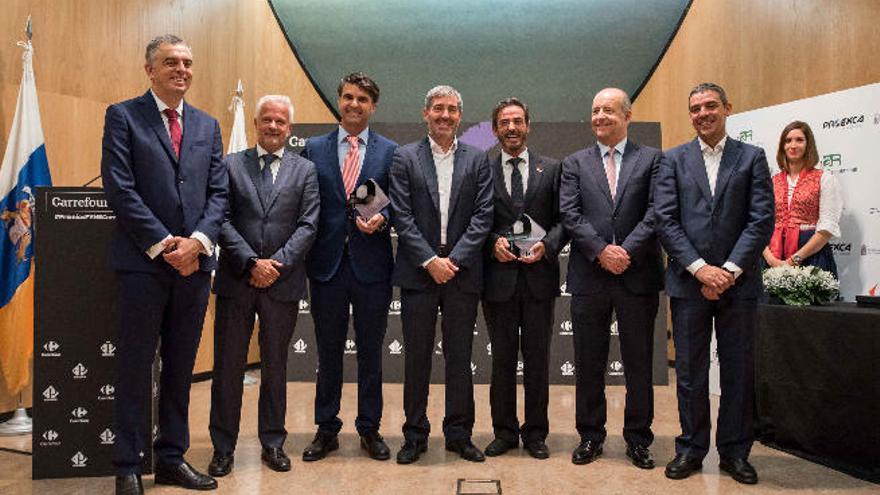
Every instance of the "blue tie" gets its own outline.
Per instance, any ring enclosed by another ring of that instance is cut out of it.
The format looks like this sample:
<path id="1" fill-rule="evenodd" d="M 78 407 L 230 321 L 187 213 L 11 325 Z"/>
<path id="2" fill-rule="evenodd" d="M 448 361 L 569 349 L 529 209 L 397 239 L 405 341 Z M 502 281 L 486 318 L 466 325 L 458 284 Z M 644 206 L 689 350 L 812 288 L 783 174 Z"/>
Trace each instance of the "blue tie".
<path id="1" fill-rule="evenodd" d="M 264 163 L 261 175 L 262 191 L 264 200 L 268 201 L 272 193 L 274 184 L 273 173 L 272 175 L 271 165 L 278 157 L 273 154 L 267 154 L 262 157 Z"/>

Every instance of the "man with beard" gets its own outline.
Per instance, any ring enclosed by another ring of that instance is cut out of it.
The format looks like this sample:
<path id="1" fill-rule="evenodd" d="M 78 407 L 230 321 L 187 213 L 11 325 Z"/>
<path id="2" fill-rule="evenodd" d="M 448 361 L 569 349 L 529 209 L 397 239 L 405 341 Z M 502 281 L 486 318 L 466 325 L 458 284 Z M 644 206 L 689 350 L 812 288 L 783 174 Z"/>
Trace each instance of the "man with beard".
<path id="1" fill-rule="evenodd" d="M 398 464 L 414 463 L 426 449 L 430 428 L 426 412 L 438 308 L 442 311 L 441 330 L 445 362 L 446 412 L 443 424 L 446 448 L 473 462 L 483 462 L 484 455 L 471 441 L 474 418 L 473 384 L 470 365 L 473 335 L 480 293 L 483 285 L 482 249 L 492 223 L 492 175 L 486 154 L 478 149 L 458 141 L 455 134 L 461 120 L 462 102 L 460 94 L 451 86 L 437 86 L 426 94 L 423 115 L 429 131 L 426 138 L 399 148 L 395 151 L 391 173 L 391 197 L 394 225 L 398 235 L 398 247 L 393 282 L 401 288 L 401 310 L 403 337 L 406 349 L 405 362 L 404 405 L 406 420 L 403 429 L 405 443 L 397 455 Z"/>
<path id="2" fill-rule="evenodd" d="M 299 300 L 306 296 L 305 258 L 316 236 L 319 210 L 318 183 L 314 165 L 296 154 L 286 152 L 284 146 L 292 130 L 293 108 L 288 96 L 268 95 L 258 100 L 254 122 L 257 138 L 256 147 L 226 156 L 230 187 L 227 215 L 220 234 L 221 251 L 214 286 L 217 295 L 214 342 L 214 361 L 209 428 L 214 451 L 208 474 L 225 477 L 232 469 L 240 422 L 244 371 L 255 315 L 259 316 L 259 333 L 261 376 L 258 416 L 258 436 L 263 449 L 262 460 L 272 470 L 283 472 L 291 469 L 290 460 L 282 448 L 287 436 L 285 428 L 286 402 L 286 371 L 289 342 L 295 329 Z"/>
<path id="3" fill-rule="evenodd" d="M 648 470 L 655 466 L 648 447 L 654 441 L 651 427 L 653 416 L 652 361 L 654 326 L 662 283 L 662 265 L 655 231 L 652 188 L 662 154 L 658 149 L 640 145 L 628 139 L 628 126 L 631 120 L 631 105 L 628 95 L 620 89 L 606 88 L 594 97 L 591 114 L 591 126 L 598 144 L 574 153 L 563 161 L 560 207 L 563 225 L 573 241 L 567 278 L 568 291 L 572 294 L 571 309 L 575 349 L 576 389 L 576 425 L 581 441 L 572 454 L 573 464 L 588 464 L 601 455 L 606 433 L 606 404 L 604 392 L 612 314 L 616 316 L 626 384 L 626 401 L 623 436 L 627 445 L 626 454 L 635 466 Z"/>
<path id="4" fill-rule="evenodd" d="M 774 227 L 774 199 L 767 161 L 763 149 L 731 139 L 726 133 L 726 119 L 732 108 L 722 87 L 704 82 L 690 91 L 688 106 L 691 121 L 698 135 L 696 139 L 667 151 L 660 167 L 655 190 L 658 235 L 668 255 L 666 290 L 671 299 L 673 334 L 676 351 L 676 375 L 681 434 L 676 439 L 676 456 L 666 467 L 665 475 L 671 479 L 683 479 L 700 469 L 708 451 L 711 425 L 708 389 L 710 341 L 714 326 L 720 363 L 721 395 L 715 444 L 720 457 L 719 467 L 740 483 L 755 484 L 758 480 L 757 473 L 747 460 L 754 438 L 754 335 L 757 317 L 757 298 L 763 291 L 760 261 L 762 251 L 769 241 Z"/>
<path id="5" fill-rule="evenodd" d="M 109 250 L 111 266 L 115 271 L 118 297 L 116 429 L 117 439 L 115 444 L 116 492 L 122 494 L 143 494 L 142 478 L 144 438 L 150 434 L 143 428 L 150 392 L 150 375 L 158 344 L 162 364 L 158 410 L 159 434 L 152 446 L 156 455 L 155 482 L 202 490 L 216 489 L 216 480 L 195 470 L 183 457 L 189 446 L 188 410 L 193 367 L 197 353 L 209 295 L 211 274 L 215 267 L 214 245 L 218 238 L 227 199 L 227 173 L 223 162 L 220 129 L 216 120 L 183 101 L 192 79 L 192 51 L 185 41 L 171 34 L 153 38 L 146 47 L 144 68 L 152 87 L 142 96 L 109 106 L 106 112 L 101 169 L 107 199 L 116 216 L 116 226 Z"/>
<path id="6" fill-rule="evenodd" d="M 393 153 L 397 145 L 369 128 L 370 117 L 376 110 L 379 99 L 379 87 L 371 78 L 359 71 L 345 76 L 338 85 L 338 108 L 341 119 L 337 130 L 308 140 L 301 155 L 315 162 L 320 187 L 321 209 L 317 239 L 308 259 L 312 313 L 318 350 L 318 370 L 315 401 L 315 420 L 318 430 L 312 442 L 303 452 L 303 461 L 317 461 L 338 448 L 337 436 L 342 426 L 339 414 L 343 379 L 343 356 L 349 328 L 350 308 L 354 326 L 358 368 L 358 413 L 355 423 L 361 446 L 372 459 L 389 460 L 390 452 L 379 431 L 383 408 L 382 387 L 382 346 L 387 324 L 388 309 L 392 295 L 391 278 L 393 259 L 389 228 L 390 211 L 387 207 L 370 218 L 362 218 L 348 202 L 353 190 L 371 179 L 384 191 L 388 191 L 388 178 Z"/>
<path id="7" fill-rule="evenodd" d="M 559 294 L 559 263 L 556 255 L 567 241 L 559 219 L 559 197 L 560 169 L 558 161 L 537 154 L 527 148 L 530 121 L 528 107 L 515 97 L 498 102 L 492 113 L 492 126 L 501 146 L 500 155 L 492 161 L 494 189 L 494 222 L 486 247 L 487 254 L 483 300 L 483 310 L 492 347 L 492 373 L 490 400 L 495 438 L 486 448 L 485 455 L 497 456 L 518 447 L 520 438 L 528 454 L 539 459 L 549 458 L 549 452 L 545 442 L 549 429 L 548 413 L 549 387 L 549 346 L 551 341 L 555 299 Z M 526 251 L 520 252 L 509 244 L 508 236 L 517 222 L 523 223 L 525 215 L 546 230 L 546 235 Z M 525 420 L 521 427 L 518 421 L 516 382 L 517 363 L 520 350 L 524 356 Z"/>

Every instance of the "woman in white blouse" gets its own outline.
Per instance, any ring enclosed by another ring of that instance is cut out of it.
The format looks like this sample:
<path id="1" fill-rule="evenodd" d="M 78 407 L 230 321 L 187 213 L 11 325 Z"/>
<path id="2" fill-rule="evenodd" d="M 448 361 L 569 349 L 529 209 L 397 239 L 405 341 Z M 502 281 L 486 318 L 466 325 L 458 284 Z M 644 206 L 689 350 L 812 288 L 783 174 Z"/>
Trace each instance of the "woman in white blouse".
<path id="1" fill-rule="evenodd" d="M 842 200 L 839 183 L 833 174 L 816 167 L 819 159 L 813 133 L 806 122 L 794 121 L 785 127 L 781 135 L 776 159 L 781 171 L 773 177 L 776 212 L 775 229 L 769 245 L 763 252 L 764 259 L 771 268 L 784 264 L 816 266 L 830 272 L 837 278 L 837 269 L 828 240 L 840 236 L 839 223 L 842 210 Z"/>

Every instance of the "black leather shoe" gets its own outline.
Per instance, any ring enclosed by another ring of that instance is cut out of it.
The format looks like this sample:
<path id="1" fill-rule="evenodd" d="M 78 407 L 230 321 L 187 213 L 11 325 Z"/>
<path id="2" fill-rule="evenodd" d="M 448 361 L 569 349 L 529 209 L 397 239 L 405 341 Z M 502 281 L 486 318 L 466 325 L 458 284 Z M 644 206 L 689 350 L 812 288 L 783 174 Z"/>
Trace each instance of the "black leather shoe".
<path id="1" fill-rule="evenodd" d="M 626 450 L 626 456 L 630 458 L 633 465 L 642 469 L 652 469 L 656 466 L 648 447 L 643 445 L 633 444 L 628 444 Z"/>
<path id="2" fill-rule="evenodd" d="M 208 467 L 208 475 L 215 477 L 222 477 L 227 475 L 231 472 L 234 465 L 234 455 L 231 453 L 226 454 L 215 450 L 213 454 L 212 459 Z"/>
<path id="3" fill-rule="evenodd" d="M 370 458 L 376 460 L 388 460 L 390 457 L 390 450 L 381 435 L 377 432 L 368 432 L 360 437 L 360 444 L 362 449 L 366 450 Z"/>
<path id="4" fill-rule="evenodd" d="M 185 461 L 177 465 L 172 465 L 156 464 L 155 471 L 155 484 L 173 485 L 188 489 L 197 490 L 213 490 L 217 488 L 217 481 L 211 477 L 197 471 Z"/>
<path id="5" fill-rule="evenodd" d="M 396 458 L 398 464 L 410 464 L 416 462 L 419 458 L 421 453 L 424 453 L 427 449 L 427 442 L 420 442 L 406 441 L 398 453 Z"/>
<path id="6" fill-rule="evenodd" d="M 290 460 L 282 448 L 263 448 L 261 456 L 261 460 L 271 469 L 278 472 L 286 472 L 291 470 L 291 462 Z"/>
<path id="7" fill-rule="evenodd" d="M 128 474 L 126 475 L 117 475 L 115 481 L 115 491 L 116 495 L 143 495 L 144 491 L 141 476 L 137 474 Z"/>
<path id="8" fill-rule="evenodd" d="M 702 466 L 701 460 L 689 457 L 683 454 L 677 454 L 673 460 L 665 467 L 665 476 L 670 479 L 678 480 L 687 478 L 696 471 L 700 470 Z"/>
<path id="9" fill-rule="evenodd" d="M 732 478 L 738 482 L 744 484 L 757 484 L 758 480 L 758 476 L 752 465 L 745 459 L 739 458 L 735 459 L 727 458 L 721 458 L 719 464 L 719 468 L 731 475 Z"/>
<path id="10" fill-rule="evenodd" d="M 485 455 L 488 456 L 493 457 L 502 455 L 510 450 L 518 448 L 518 441 L 512 442 L 499 438 L 495 438 L 485 449 Z"/>
<path id="11" fill-rule="evenodd" d="M 593 440 L 587 440 L 581 442 L 572 454 L 572 464 L 581 465 L 590 463 L 597 459 L 602 453 L 603 443 Z"/>
<path id="12" fill-rule="evenodd" d="M 533 458 L 540 459 L 545 459 L 549 458 L 549 450 L 547 446 L 544 441 L 539 440 L 535 440 L 525 444 L 525 449 Z"/>
<path id="13" fill-rule="evenodd" d="M 472 443 L 470 439 L 463 440 L 446 441 L 446 450 L 457 453 L 464 459 L 473 462 L 483 462 L 485 458 L 484 454 Z"/>
<path id="14" fill-rule="evenodd" d="M 318 431 L 315 436 L 312 442 L 303 452 L 302 457 L 303 461 L 316 461 L 324 458 L 328 453 L 338 449 L 338 440 L 336 435 L 320 431 Z"/>

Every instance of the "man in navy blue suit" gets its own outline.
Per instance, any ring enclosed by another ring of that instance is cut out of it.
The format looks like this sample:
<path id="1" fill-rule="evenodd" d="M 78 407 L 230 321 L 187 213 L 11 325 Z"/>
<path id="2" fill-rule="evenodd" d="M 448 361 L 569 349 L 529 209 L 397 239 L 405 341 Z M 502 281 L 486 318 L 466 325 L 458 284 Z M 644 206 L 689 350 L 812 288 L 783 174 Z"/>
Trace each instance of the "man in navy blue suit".
<path id="1" fill-rule="evenodd" d="M 116 226 L 110 248 L 111 266 L 116 272 L 119 314 L 116 419 L 116 493 L 143 493 L 141 478 L 145 416 L 150 393 L 150 375 L 158 341 L 162 366 L 159 403 L 159 434 L 153 445 L 156 456 L 155 483 L 176 485 L 191 489 L 215 489 L 217 481 L 193 469 L 182 457 L 189 446 L 188 408 L 192 373 L 208 300 L 211 272 L 217 264 L 213 253 L 226 207 L 227 177 L 223 163 L 220 129 L 216 120 L 183 101 L 192 79 L 192 49 L 177 36 L 167 35 L 153 39 L 147 46 L 145 70 L 151 82 L 151 89 L 138 98 L 111 105 L 106 111 L 101 168 L 107 198 L 116 215 Z"/>
<path id="2" fill-rule="evenodd" d="M 683 479 L 700 469 L 708 451 L 711 422 L 709 414 L 708 381 L 710 342 L 714 322 L 720 366 L 722 394 L 717 423 L 716 445 L 720 458 L 720 468 L 740 483 L 755 484 L 759 478 L 747 459 L 753 442 L 754 336 L 757 314 L 757 299 L 762 290 L 760 255 L 770 238 L 774 224 L 774 199 L 766 158 L 762 149 L 730 138 L 726 133 L 726 119 L 732 107 L 721 86 L 704 82 L 693 89 L 689 97 L 689 115 L 698 135 L 696 139 L 667 151 L 662 159 L 655 188 L 655 208 L 659 237 L 668 255 L 666 290 L 671 299 L 673 334 L 676 351 L 676 375 L 681 434 L 676 439 L 676 457 L 666 466 L 665 475 L 672 479 Z"/>
<path id="3" fill-rule="evenodd" d="M 405 443 L 397 455 L 398 464 L 414 463 L 426 449 L 430 428 L 427 412 L 432 353 L 434 347 L 438 309 L 442 311 L 441 331 L 445 363 L 446 409 L 443 426 L 447 449 L 472 462 L 484 462 L 484 455 L 471 441 L 474 419 L 474 404 L 471 365 L 473 334 L 483 282 L 483 247 L 493 223 L 493 201 L 492 172 L 486 153 L 457 139 L 456 132 L 461 121 L 462 101 L 460 94 L 452 86 L 441 85 L 433 88 L 426 94 L 423 118 L 427 125 L 428 136 L 418 141 L 402 146 L 395 152 L 391 173 L 391 198 L 398 245 L 393 281 L 401 290 L 401 315 L 405 354 L 404 406 L 406 419 L 403 429 Z"/>
<path id="4" fill-rule="evenodd" d="M 359 186 L 372 179 L 386 193 L 389 189 L 389 171 L 396 144 L 368 128 L 369 121 L 379 102 L 379 86 L 365 74 L 358 72 L 344 76 L 338 87 L 339 128 L 328 134 L 309 139 L 301 155 L 314 162 L 317 171 L 321 205 L 317 238 L 307 261 L 307 269 L 310 282 L 311 306 L 318 348 L 319 366 L 316 388 L 315 419 L 318 429 L 313 441 L 303 452 L 303 461 L 318 461 L 338 447 L 337 435 L 343 425 L 338 416 L 343 382 L 343 357 L 349 326 L 349 306 L 352 310 L 358 366 L 358 414 L 355 421 L 361 445 L 372 459 L 387 460 L 391 455 L 379 431 L 383 405 L 382 390 L 382 344 L 386 330 L 388 310 L 392 295 L 391 278 L 393 259 L 389 228 L 390 213 L 387 207 L 370 218 L 361 218 L 349 204 L 351 193 Z"/>

